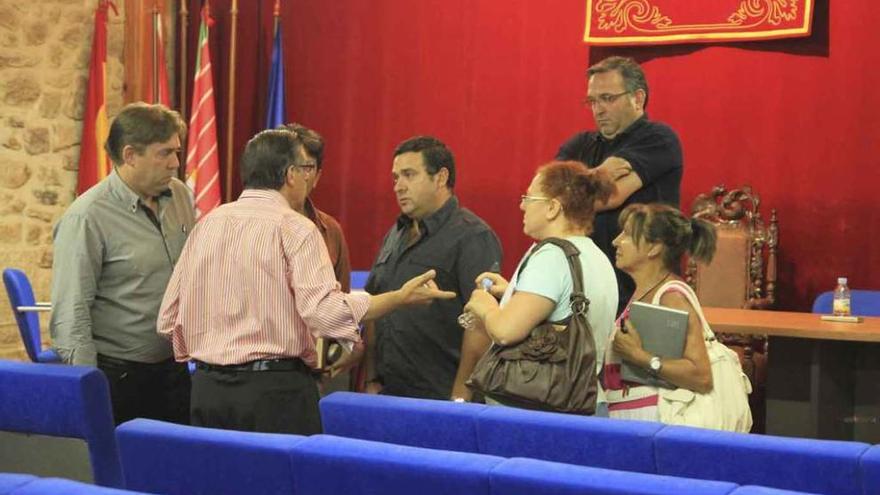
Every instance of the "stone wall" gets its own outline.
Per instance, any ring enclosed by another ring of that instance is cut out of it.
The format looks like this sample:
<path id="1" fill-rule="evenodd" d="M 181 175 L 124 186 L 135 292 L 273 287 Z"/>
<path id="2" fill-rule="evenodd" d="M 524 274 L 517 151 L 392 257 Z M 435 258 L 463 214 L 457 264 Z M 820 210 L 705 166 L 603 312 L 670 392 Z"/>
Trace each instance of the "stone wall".
<path id="1" fill-rule="evenodd" d="M 31 279 L 37 300 L 49 301 L 52 257 L 52 227 L 74 198 L 78 157 L 93 30 L 93 16 L 97 0 L 41 0 L 37 2 L 22 2 L 18 0 L 0 0 L 0 268 L 16 267 L 25 271 Z M 111 119 L 121 107 L 123 99 L 123 39 L 124 1 L 116 1 L 119 17 L 110 12 L 108 25 L 107 92 L 107 111 Z M 27 359 L 4 291 L 0 301 L 0 359 Z M 45 345 L 47 321 L 44 315 L 41 319 Z"/>

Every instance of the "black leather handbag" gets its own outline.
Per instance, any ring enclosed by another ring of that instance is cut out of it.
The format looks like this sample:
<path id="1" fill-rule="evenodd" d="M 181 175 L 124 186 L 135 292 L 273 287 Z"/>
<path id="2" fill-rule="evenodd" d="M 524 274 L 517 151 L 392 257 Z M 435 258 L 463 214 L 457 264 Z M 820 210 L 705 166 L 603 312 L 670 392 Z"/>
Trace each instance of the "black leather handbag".
<path id="1" fill-rule="evenodd" d="M 595 413 L 598 382 L 596 370 L 596 347 L 592 330 L 586 317 L 590 302 L 584 294 L 582 272 L 578 249 L 569 241 L 557 238 L 549 238 L 541 241 L 531 252 L 535 253 L 543 244 L 554 244 L 563 250 L 568 261 L 573 284 L 570 302 L 572 313 L 566 322 L 544 322 L 533 329 L 524 341 L 510 346 L 493 345 L 478 362 L 466 386 L 503 404 L 518 407 L 585 415 L 591 415 Z M 519 268 L 520 274 L 528 262 L 530 255 Z"/>

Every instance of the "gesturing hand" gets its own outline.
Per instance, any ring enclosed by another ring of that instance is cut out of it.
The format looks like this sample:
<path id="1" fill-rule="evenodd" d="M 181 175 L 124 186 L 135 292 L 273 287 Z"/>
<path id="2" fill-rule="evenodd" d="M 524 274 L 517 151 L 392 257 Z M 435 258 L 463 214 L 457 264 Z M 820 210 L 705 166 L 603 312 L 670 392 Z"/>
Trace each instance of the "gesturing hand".
<path id="1" fill-rule="evenodd" d="M 436 275 L 436 271 L 432 269 L 407 281 L 399 290 L 401 301 L 404 305 L 420 305 L 428 304 L 435 299 L 451 299 L 457 296 L 455 292 L 440 290 L 433 280 Z"/>

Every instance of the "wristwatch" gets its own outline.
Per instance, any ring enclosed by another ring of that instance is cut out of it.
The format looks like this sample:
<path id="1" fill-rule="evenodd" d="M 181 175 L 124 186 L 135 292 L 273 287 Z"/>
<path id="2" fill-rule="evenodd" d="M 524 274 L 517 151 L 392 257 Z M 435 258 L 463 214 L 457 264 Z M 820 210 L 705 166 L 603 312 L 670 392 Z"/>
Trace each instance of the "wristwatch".
<path id="1" fill-rule="evenodd" d="M 654 376 L 659 376 L 660 371 L 662 367 L 662 362 L 660 356 L 651 356 L 649 363 L 649 369 L 650 373 Z"/>

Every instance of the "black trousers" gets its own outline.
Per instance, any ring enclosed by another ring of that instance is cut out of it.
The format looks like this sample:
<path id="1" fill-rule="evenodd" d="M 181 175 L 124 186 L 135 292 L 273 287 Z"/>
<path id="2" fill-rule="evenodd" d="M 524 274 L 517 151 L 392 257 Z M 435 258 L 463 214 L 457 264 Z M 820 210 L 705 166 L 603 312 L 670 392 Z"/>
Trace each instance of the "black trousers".
<path id="1" fill-rule="evenodd" d="M 178 363 L 171 359 L 157 363 L 144 363 L 125 360 L 98 355 L 97 363 L 108 379 L 115 424 L 119 424 L 139 417 L 183 424 L 189 424 L 189 408 L 191 383 L 189 372 L 185 363 Z"/>
<path id="2" fill-rule="evenodd" d="M 305 435 L 322 433 L 318 404 L 319 396 L 316 380 L 310 373 L 301 370 L 267 371 L 251 371 L 204 369 L 199 367 L 193 376 L 193 384 L 190 416 L 192 425 L 224 429 L 273 433 L 287 433 Z"/>

